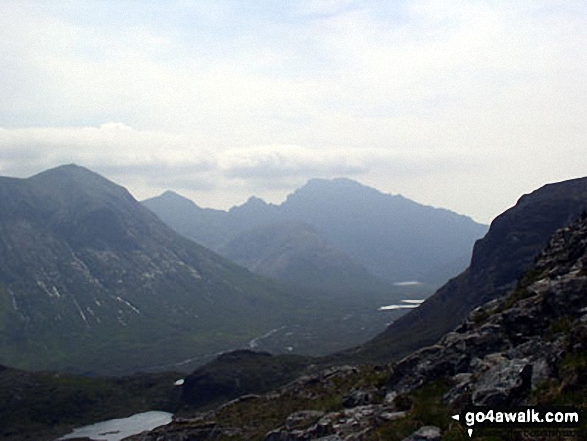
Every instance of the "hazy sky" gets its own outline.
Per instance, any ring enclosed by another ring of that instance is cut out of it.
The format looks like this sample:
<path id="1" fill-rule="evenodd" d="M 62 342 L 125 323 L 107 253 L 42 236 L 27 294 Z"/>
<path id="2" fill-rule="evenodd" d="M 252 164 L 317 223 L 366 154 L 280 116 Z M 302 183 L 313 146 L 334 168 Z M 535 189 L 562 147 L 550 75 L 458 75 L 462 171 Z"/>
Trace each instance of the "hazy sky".
<path id="1" fill-rule="evenodd" d="M 587 3 L 583 0 L 467 1 L 311 0 L 116 1 L 1 0 L 0 11 L 0 175 L 25 177 L 54 166 L 73 162 L 90 168 L 127 187 L 139 200 L 172 188 L 203 206 L 225 208 L 244 201 L 252 194 L 277 203 L 311 177 L 349 177 L 388 193 L 400 193 L 421 203 L 448 208 L 485 223 L 515 203 L 519 196 L 547 183 L 587 175 Z"/>

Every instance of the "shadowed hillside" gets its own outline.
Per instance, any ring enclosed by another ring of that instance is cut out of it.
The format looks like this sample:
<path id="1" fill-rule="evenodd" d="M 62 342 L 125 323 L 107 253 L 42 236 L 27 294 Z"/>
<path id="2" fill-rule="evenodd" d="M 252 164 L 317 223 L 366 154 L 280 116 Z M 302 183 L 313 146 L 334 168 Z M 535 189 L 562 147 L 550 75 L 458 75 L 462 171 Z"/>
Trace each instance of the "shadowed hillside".
<path id="1" fill-rule="evenodd" d="M 4 364 L 37 369 L 44 368 L 115 373 L 178 362 L 184 359 L 241 345 L 283 323 L 295 304 L 294 296 L 266 279 L 257 276 L 175 233 L 139 203 L 123 188 L 84 168 L 71 165 L 49 170 L 28 179 L 0 178 L 0 185 L 0 309 L 0 356 Z"/>
<path id="2" fill-rule="evenodd" d="M 518 277 L 531 266 L 536 255 L 556 230 L 568 224 L 587 208 L 587 177 L 547 185 L 519 199 L 516 205 L 497 217 L 492 223 L 486 236 L 475 244 L 470 267 L 457 277 L 451 280 L 425 301 L 421 306 L 402 317 L 388 327 L 386 331 L 371 341 L 345 354 L 343 358 L 387 361 L 396 359 L 412 351 L 435 342 L 444 334 L 457 326 L 472 309 L 507 292 L 515 283 Z"/>

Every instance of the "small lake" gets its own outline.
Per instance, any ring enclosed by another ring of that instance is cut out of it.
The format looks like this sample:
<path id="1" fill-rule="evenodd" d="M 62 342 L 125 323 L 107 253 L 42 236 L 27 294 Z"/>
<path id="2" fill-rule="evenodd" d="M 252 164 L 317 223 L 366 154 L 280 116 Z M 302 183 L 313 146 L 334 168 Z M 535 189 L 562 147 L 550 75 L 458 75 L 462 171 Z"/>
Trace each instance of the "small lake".
<path id="1" fill-rule="evenodd" d="M 172 420 L 172 414 L 166 412 L 156 411 L 137 414 L 127 418 L 109 420 L 76 429 L 71 433 L 59 439 L 64 440 L 75 438 L 86 437 L 96 441 L 118 441 L 126 437 L 140 433 L 147 430 L 151 430 L 160 426 L 169 424 Z"/>
<path id="2" fill-rule="evenodd" d="M 408 309 L 417 308 L 420 304 L 424 302 L 424 299 L 404 299 L 406 300 L 401 300 L 402 304 L 397 304 L 379 307 L 378 310 L 382 311 L 389 310 L 404 309 Z"/>
<path id="3" fill-rule="evenodd" d="M 422 283 L 418 281 L 405 281 L 401 282 L 397 282 L 392 284 L 395 286 L 403 287 L 410 286 L 417 286 L 422 285 Z"/>

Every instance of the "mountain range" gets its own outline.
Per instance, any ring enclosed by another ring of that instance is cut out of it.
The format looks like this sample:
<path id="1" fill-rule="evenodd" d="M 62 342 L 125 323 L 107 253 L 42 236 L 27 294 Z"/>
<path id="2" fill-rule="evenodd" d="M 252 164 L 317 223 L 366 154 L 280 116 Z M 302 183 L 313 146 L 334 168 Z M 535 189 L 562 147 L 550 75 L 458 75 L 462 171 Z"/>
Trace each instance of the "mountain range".
<path id="1" fill-rule="evenodd" d="M 556 230 L 567 225 L 587 209 L 587 177 L 570 180 L 546 185 L 520 198 L 516 204 L 494 219 L 487 234 L 475 244 L 470 265 L 465 271 L 445 284 L 416 309 L 400 318 L 374 339 L 352 350 L 348 355 L 352 360 L 362 359 L 376 361 L 396 359 L 422 347 L 434 343 L 443 335 L 456 327 L 472 309 L 504 294 L 513 287 L 520 276 L 532 266 L 535 257 Z"/>
<path id="2" fill-rule="evenodd" d="M 429 345 L 433 345 L 445 335 L 456 328 L 476 307 L 505 295 L 532 266 L 537 255 L 557 229 L 565 227 L 587 209 L 587 177 L 547 185 L 527 195 L 522 196 L 515 206 L 504 212 L 493 221 L 486 236 L 475 244 L 470 267 L 457 276 L 450 280 L 418 307 L 394 321 L 382 332 L 368 341 L 350 349 L 336 352 L 320 358 L 315 358 L 305 366 L 336 366 L 359 363 L 378 364 L 396 361 Z M 220 373 L 229 369 L 220 358 L 208 367 L 199 368 L 187 382 L 192 395 L 202 401 L 202 396 L 199 392 L 200 383 L 209 390 L 215 390 L 215 384 L 225 397 L 237 397 L 243 389 L 230 389 L 222 375 L 215 379 L 211 365 Z M 243 367 L 251 363 L 248 356 L 240 366 L 239 357 L 233 357 L 230 369 L 239 372 L 240 383 L 266 390 L 254 380 L 254 374 Z M 265 359 L 265 363 L 278 367 L 286 364 L 285 371 L 292 370 L 287 360 L 274 356 Z M 253 393 L 259 391 L 252 387 L 243 393 Z M 213 400 L 215 394 L 208 394 L 209 400 Z M 302 374 L 304 369 L 298 369 L 298 374 Z"/>
<path id="3" fill-rule="evenodd" d="M 320 355 L 357 345 L 380 332 L 400 312 L 384 313 L 377 310 L 382 305 L 399 302 L 403 295 L 418 295 L 376 277 L 306 222 L 273 215 L 272 224 L 256 225 L 258 207 L 277 208 L 255 199 L 230 211 L 223 228 L 245 225 L 241 234 L 223 245 L 236 263 L 175 232 L 122 187 L 83 167 L 68 164 L 25 179 L 0 177 L 0 332 L 0 363 L 25 369 L 49 369 L 98 374 L 123 374 L 141 370 L 190 369 L 226 350 L 247 347 L 257 348 L 262 341 L 273 351 Z M 399 203 L 425 212 L 460 219 L 468 226 L 472 221 L 444 211 L 416 205 L 399 197 Z M 389 197 L 344 179 L 335 185 L 373 194 L 376 199 Z M 192 211 L 195 204 L 168 193 L 173 198 Z M 238 265 L 250 265 L 253 258 L 258 275 Z M 332 185 L 326 181 L 318 181 L 310 186 Z M 352 209 L 338 204 L 335 212 Z M 208 214 L 219 215 L 214 210 L 199 210 Z M 301 217 L 311 216 L 308 207 Z M 299 284 L 300 274 L 306 284 Z"/>
<path id="4" fill-rule="evenodd" d="M 464 429 L 448 418 L 468 404 L 494 405 L 585 404 L 587 177 L 545 186 L 521 198 L 516 205 L 495 219 L 484 238 L 476 242 L 469 268 L 453 278 L 420 306 L 394 322 L 371 341 L 321 358 L 239 351 L 226 353 L 186 377 L 180 396 L 162 375 L 153 380 L 157 397 L 183 416 L 174 425 L 134 438 L 144 440 L 204 439 L 210 435 L 254 439 L 312 439 L 329 435 L 332 439 L 469 439 Z M 179 236 L 146 210 L 126 190 L 81 167 L 66 166 L 23 180 L 7 178 L 0 179 L 0 203 L 9 208 L 0 215 L 0 256 L 3 262 L 0 283 L 0 337 L 3 343 L 16 340 L 24 355 L 32 348 L 47 350 L 51 342 L 62 354 L 73 348 L 59 345 L 69 341 L 89 345 L 90 363 L 98 358 L 92 352 L 101 350 L 98 341 L 115 351 L 124 348 L 131 361 L 160 355 L 152 352 L 133 352 L 138 348 L 127 341 L 145 343 L 138 322 L 154 327 L 147 338 L 154 338 L 151 346 L 166 351 L 156 338 L 173 331 L 174 353 L 194 343 L 186 335 L 199 336 L 188 323 L 178 323 L 182 310 L 163 326 L 157 321 L 148 321 L 133 309 L 146 312 L 149 303 L 139 304 L 139 294 L 124 289 L 124 274 L 128 278 L 137 272 L 126 262 L 116 279 L 103 276 L 112 258 L 121 267 L 121 262 L 141 261 L 155 254 L 156 248 L 144 248 L 142 232 L 147 231 L 167 246 L 164 273 L 183 274 L 173 267 L 173 253 L 181 253 L 186 271 L 197 280 L 205 274 L 215 287 L 212 268 L 224 267 L 223 282 L 246 280 L 253 291 L 264 285 L 270 292 L 263 299 L 263 308 L 288 304 L 290 312 L 308 314 L 297 306 L 310 300 L 256 275 Z M 0 399 L 12 403 L 10 414 L 28 422 L 33 415 L 54 415 L 48 408 L 23 408 L 10 397 L 22 393 L 22 382 L 41 381 L 38 376 L 0 367 Z M 111 384 L 64 379 L 42 383 L 74 401 L 60 400 L 60 407 L 75 406 L 75 393 L 95 397 L 100 387 L 111 388 Z M 77 282 L 101 304 L 118 304 L 117 326 L 107 313 L 110 307 L 96 315 L 97 304 L 88 309 L 83 295 L 77 295 Z M 314 235 L 315 229 L 290 220 L 290 228 L 296 237 L 303 230 L 309 242 L 323 245 Z M 104 232 L 92 225 L 93 214 L 105 211 L 111 224 Z M 105 340 L 91 340 L 100 334 L 99 320 L 90 321 L 89 316 L 101 318 L 114 328 Z M 195 414 L 201 407 L 248 394 L 209 412 Z M 132 388 L 129 401 L 143 395 L 153 397 L 143 382 L 144 393 Z M 111 280 L 122 281 L 121 291 L 112 291 Z M 200 291 L 192 281 L 190 294 L 199 299 Z M 26 427 L 13 422 L 26 440 Z M 94 406 L 85 406 L 83 418 L 88 418 Z M 15 354 L 3 346 L 2 358 Z M 238 299 L 258 301 L 253 293 Z M 323 327 L 329 318 L 314 316 Z M 62 315 L 51 315 L 59 304 Z M 278 333 L 261 335 L 269 341 Z M 112 354 L 99 353 L 112 363 Z M 7 383 L 19 377 L 18 387 Z M 224 301 L 221 291 L 212 297 Z M 252 395 L 279 388 L 265 395 Z"/>
<path id="5" fill-rule="evenodd" d="M 396 362 L 382 365 L 343 365 L 311 372 L 269 393 L 255 395 L 250 393 L 213 409 L 194 413 L 153 431 L 130 437 L 136 441 L 173 441 L 183 439 L 261 439 L 268 441 L 321 439 L 326 440 L 360 440 L 435 441 L 446 440 L 585 439 L 587 432 L 582 410 L 587 402 L 587 211 L 577 219 L 553 234 L 528 268 L 508 292 L 501 283 L 490 301 L 473 310 L 458 326 L 433 345 L 421 349 Z M 571 191 L 566 203 L 554 204 L 549 208 L 567 206 L 583 183 L 579 181 L 545 188 L 519 202 L 519 212 L 537 214 L 528 205 L 544 203 L 553 194 L 564 189 Z M 271 357 L 267 354 L 240 354 L 249 363 L 259 363 Z M 194 374 L 183 393 L 198 395 L 193 383 L 203 379 Z M 508 236 L 495 243 L 494 252 L 507 250 Z M 497 221 L 497 231 L 509 221 L 510 214 Z M 506 229 L 518 237 L 524 228 L 512 226 Z M 515 241 L 524 248 L 532 244 L 534 239 Z M 548 422 L 547 411 L 556 417 L 557 425 Z M 479 263 L 483 266 L 496 263 L 489 259 Z M 226 354 L 220 362 L 229 363 L 230 357 Z M 496 284 L 505 281 L 495 274 Z M 524 252 L 515 256 L 522 261 Z M 494 272 L 490 265 L 484 271 Z"/>
<path id="6" fill-rule="evenodd" d="M 414 281 L 426 282 L 437 286 L 462 270 L 467 266 L 474 241 L 485 234 L 487 227 L 457 213 L 420 204 L 399 195 L 385 194 L 351 180 L 342 178 L 333 180 L 313 179 L 290 195 L 279 205 L 269 204 L 253 196 L 245 203 L 226 211 L 201 208 L 191 201 L 169 191 L 159 196 L 142 202 L 176 231 L 236 262 L 258 273 L 305 288 L 355 291 L 397 282 Z"/>
<path id="7" fill-rule="evenodd" d="M 39 369 L 63 369 L 81 372 L 123 373 L 237 347 L 275 327 L 282 325 L 296 308 L 295 294 L 264 278 L 257 276 L 174 232 L 131 196 L 127 190 L 82 167 L 69 165 L 46 171 L 27 179 L 0 178 L 0 299 L 0 355 L 2 363 L 12 366 Z"/>

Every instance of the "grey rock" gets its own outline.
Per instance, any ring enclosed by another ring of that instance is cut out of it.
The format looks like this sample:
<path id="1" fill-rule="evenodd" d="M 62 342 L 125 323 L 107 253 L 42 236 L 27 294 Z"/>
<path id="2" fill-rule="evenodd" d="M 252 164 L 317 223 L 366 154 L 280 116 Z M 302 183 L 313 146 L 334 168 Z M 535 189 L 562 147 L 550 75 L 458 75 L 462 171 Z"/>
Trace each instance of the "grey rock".
<path id="1" fill-rule="evenodd" d="M 285 425 L 286 429 L 297 429 L 301 427 L 306 427 L 314 423 L 320 419 L 325 413 L 321 411 L 309 410 L 303 410 L 292 413 L 286 420 Z"/>
<path id="2" fill-rule="evenodd" d="M 454 385 L 443 397 L 444 402 L 445 402 L 451 406 L 458 407 L 459 404 L 464 404 L 470 394 L 473 377 L 471 373 L 462 373 L 456 375 L 452 378 Z"/>
<path id="3" fill-rule="evenodd" d="M 352 408 L 357 406 L 366 405 L 373 403 L 380 395 L 379 390 L 375 388 L 370 388 L 366 390 L 362 390 L 352 389 L 349 394 L 345 395 L 343 398 L 343 406 L 347 408 Z"/>
<path id="4" fill-rule="evenodd" d="M 421 386 L 440 379 L 448 381 L 449 389 L 442 399 L 453 409 L 462 409 L 471 403 L 493 407 L 531 404 L 532 389 L 546 381 L 556 381 L 568 388 L 587 383 L 587 374 L 579 369 L 562 378 L 558 368 L 567 354 L 584 354 L 587 348 L 587 214 L 578 229 L 574 227 L 558 233 L 537 259 L 535 268 L 518 285 L 513 293 L 476 309 L 461 325 L 434 345 L 420 350 L 389 367 L 390 373 L 384 400 L 376 388 L 352 389 L 344 397 L 346 409 L 325 414 L 315 411 L 302 411 L 291 414 L 279 428 L 268 433 L 264 441 L 304 441 L 313 439 L 353 441 L 367 440 L 373 434 L 374 428 L 405 417 L 413 404 L 408 395 Z M 357 368 L 349 366 L 327 370 L 297 380 L 263 399 L 278 398 L 280 394 L 289 394 L 302 399 L 315 397 L 317 386 L 335 386 L 359 372 Z M 441 441 L 441 430 L 437 427 L 425 425 L 403 441 Z M 183 433 L 192 434 L 197 425 L 203 436 L 208 429 L 224 435 L 235 429 L 206 426 L 207 418 Z M 174 427 L 164 429 L 173 436 L 164 439 L 174 440 L 199 438 L 173 438 Z M 155 441 L 160 438 L 144 438 Z"/>
<path id="5" fill-rule="evenodd" d="M 441 441 L 441 429 L 435 426 L 424 426 L 419 429 L 411 435 L 402 441 Z"/>
<path id="6" fill-rule="evenodd" d="M 376 415 L 377 420 L 381 422 L 390 422 L 398 420 L 406 417 L 408 413 L 408 412 L 404 411 L 386 412 L 384 411 Z"/>
<path id="7" fill-rule="evenodd" d="M 527 403 L 532 389 L 557 375 L 558 365 L 568 351 L 587 351 L 587 320 L 583 322 L 587 305 L 587 251 L 587 215 L 577 224 L 554 235 L 547 248 L 538 256 L 533 272 L 528 275 L 529 281 L 519 283 L 514 293 L 494 300 L 475 309 L 459 327 L 444 336 L 437 344 L 416 352 L 393 365 L 387 387 L 386 403 L 392 403 L 397 394 L 409 392 L 428 382 L 441 378 L 450 380 L 451 388 L 444 396 L 445 402 L 460 407 L 470 404 L 493 406 Z"/>
<path id="8" fill-rule="evenodd" d="M 502 356 L 497 362 L 493 361 L 493 365 L 487 369 L 483 375 L 473 386 L 472 399 L 473 404 L 483 406 L 497 407 L 502 406 L 507 406 L 518 403 L 525 393 L 529 392 L 531 384 L 532 366 L 527 360 L 523 359 L 509 360 Z"/>

